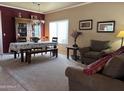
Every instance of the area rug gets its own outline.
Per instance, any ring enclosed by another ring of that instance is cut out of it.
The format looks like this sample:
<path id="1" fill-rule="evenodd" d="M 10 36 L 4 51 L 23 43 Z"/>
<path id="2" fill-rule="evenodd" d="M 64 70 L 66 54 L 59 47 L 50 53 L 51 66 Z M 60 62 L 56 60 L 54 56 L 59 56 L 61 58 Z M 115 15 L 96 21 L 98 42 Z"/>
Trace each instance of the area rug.
<path id="1" fill-rule="evenodd" d="M 72 60 L 68 60 L 65 55 L 58 54 L 58 58 L 53 57 L 49 57 L 51 56 L 47 54 L 44 55 L 36 55 L 32 57 L 32 63 L 30 64 L 25 63 L 27 62 L 20 62 L 20 58 L 16 59 L 13 59 L 13 55 L 4 55 L 4 57 L 2 57 L 0 61 L 0 65 L 15 79 L 16 79 L 25 90 L 36 91 L 67 91 L 69 90 L 68 85 L 68 80 L 66 76 L 65 75 L 65 69 L 69 66 L 76 65 L 80 65 L 80 63 L 78 63 Z"/>

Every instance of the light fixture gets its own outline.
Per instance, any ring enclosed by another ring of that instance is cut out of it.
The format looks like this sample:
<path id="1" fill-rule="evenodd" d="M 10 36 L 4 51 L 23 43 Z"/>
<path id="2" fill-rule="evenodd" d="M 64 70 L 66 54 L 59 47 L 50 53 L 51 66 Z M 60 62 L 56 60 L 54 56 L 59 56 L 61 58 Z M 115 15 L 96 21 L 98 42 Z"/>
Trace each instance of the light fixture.
<path id="1" fill-rule="evenodd" d="M 35 20 L 35 23 L 39 23 L 37 24 L 43 23 L 44 25 L 45 21 L 43 20 L 37 19 L 39 20 Z M 38 6 L 39 10 L 39 14 L 40 12 L 40 3 L 36 2 L 33 2 L 33 4 Z"/>
<path id="2" fill-rule="evenodd" d="M 117 35 L 117 37 L 122 38 L 121 44 L 121 48 L 123 46 L 123 42 L 124 36 L 124 31 L 120 31 Z"/>

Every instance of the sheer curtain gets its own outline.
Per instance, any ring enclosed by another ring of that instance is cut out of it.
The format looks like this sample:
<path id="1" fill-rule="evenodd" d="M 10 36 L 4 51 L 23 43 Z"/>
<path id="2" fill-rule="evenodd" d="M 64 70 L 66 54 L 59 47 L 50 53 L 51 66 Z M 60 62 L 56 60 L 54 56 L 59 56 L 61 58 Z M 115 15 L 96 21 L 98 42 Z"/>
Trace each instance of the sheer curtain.
<path id="1" fill-rule="evenodd" d="M 58 37 L 58 43 L 61 44 L 68 44 L 68 20 L 59 20 L 61 21 L 50 22 L 49 26 L 50 36 L 50 41 L 52 41 L 52 37 Z"/>

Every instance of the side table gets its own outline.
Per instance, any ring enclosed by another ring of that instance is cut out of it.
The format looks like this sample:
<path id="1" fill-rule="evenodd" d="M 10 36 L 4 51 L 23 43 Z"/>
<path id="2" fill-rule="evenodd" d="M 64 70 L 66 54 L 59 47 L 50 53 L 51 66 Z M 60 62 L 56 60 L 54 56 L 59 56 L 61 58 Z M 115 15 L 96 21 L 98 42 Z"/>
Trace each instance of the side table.
<path id="1" fill-rule="evenodd" d="M 69 59 L 69 50 L 73 50 L 73 58 L 75 61 L 79 59 L 78 54 L 77 56 L 77 51 L 80 49 L 78 47 L 74 47 L 68 46 L 66 47 L 67 49 L 67 59 Z"/>

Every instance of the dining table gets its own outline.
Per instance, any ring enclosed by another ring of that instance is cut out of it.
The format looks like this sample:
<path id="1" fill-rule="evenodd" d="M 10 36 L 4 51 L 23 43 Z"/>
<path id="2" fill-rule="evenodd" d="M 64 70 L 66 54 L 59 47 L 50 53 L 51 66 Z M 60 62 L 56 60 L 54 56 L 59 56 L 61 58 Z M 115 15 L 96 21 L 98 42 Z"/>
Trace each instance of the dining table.
<path id="1" fill-rule="evenodd" d="M 57 47 L 57 43 L 55 42 L 45 41 L 41 41 L 36 43 L 34 42 L 11 42 L 9 46 L 9 52 L 14 52 L 14 58 L 17 58 L 16 54 L 20 53 L 21 55 L 21 62 L 25 61 L 24 60 L 24 52 L 25 54 L 27 50 L 32 49 L 36 49 L 45 48 L 51 46 L 53 46 L 55 49 Z"/>

